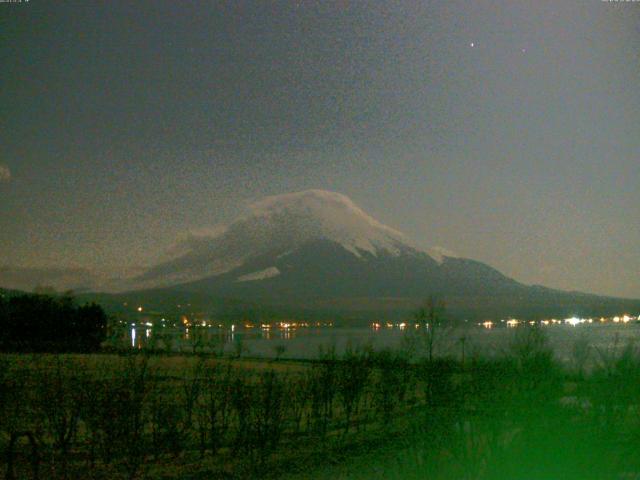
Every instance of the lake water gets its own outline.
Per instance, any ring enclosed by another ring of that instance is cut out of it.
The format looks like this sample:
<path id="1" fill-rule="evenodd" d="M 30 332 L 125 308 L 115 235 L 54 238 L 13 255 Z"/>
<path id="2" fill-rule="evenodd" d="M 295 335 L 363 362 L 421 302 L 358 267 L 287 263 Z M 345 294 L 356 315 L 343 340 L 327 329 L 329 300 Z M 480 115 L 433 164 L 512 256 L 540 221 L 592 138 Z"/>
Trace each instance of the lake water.
<path id="1" fill-rule="evenodd" d="M 321 349 L 334 348 L 339 355 L 349 346 L 371 346 L 374 350 L 403 348 L 411 343 L 411 337 L 420 336 L 420 332 L 397 328 L 348 328 L 322 327 L 251 329 L 200 327 L 188 329 L 166 327 L 161 329 L 132 327 L 123 339 L 130 347 L 141 348 L 156 342 L 157 347 L 186 352 L 203 351 L 231 354 L 240 350 L 244 356 L 308 359 L 317 358 Z M 600 323 L 574 325 L 562 324 L 539 327 L 547 334 L 550 344 L 559 360 L 566 362 L 572 361 L 576 344 L 588 344 L 592 357 L 612 353 L 640 340 L 640 322 L 635 321 L 624 324 Z M 441 330 L 437 338 L 435 353 L 453 355 L 459 358 L 464 354 L 468 357 L 476 353 L 487 356 L 496 356 L 506 351 L 516 335 L 526 327 L 509 328 L 505 327 L 487 328 L 474 325 L 464 328 Z"/>

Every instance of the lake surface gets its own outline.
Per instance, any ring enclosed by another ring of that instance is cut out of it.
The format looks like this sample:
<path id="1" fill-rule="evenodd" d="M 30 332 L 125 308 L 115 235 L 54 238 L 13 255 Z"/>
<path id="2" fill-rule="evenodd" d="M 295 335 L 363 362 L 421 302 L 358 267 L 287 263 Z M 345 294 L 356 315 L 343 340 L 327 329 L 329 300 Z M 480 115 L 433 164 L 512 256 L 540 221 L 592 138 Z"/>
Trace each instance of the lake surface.
<path id="1" fill-rule="evenodd" d="M 123 339 L 130 347 L 141 348 L 147 345 L 154 345 L 159 348 L 187 352 L 204 351 L 229 354 L 240 351 L 246 356 L 310 359 L 317 358 L 321 349 L 334 348 L 339 355 L 349 347 L 360 347 L 369 346 L 375 350 L 405 348 L 412 344 L 420 344 L 420 332 L 407 329 L 378 327 L 341 328 L 333 327 L 277 328 L 263 329 L 258 327 L 249 329 L 206 327 L 193 327 L 189 329 L 164 327 L 160 329 L 136 326 L 129 329 Z M 592 357 L 611 354 L 624 348 L 630 344 L 640 344 L 640 322 L 634 321 L 629 323 L 559 324 L 539 327 L 547 334 L 549 343 L 560 361 L 572 362 L 577 345 L 588 345 Z M 507 351 L 515 336 L 527 327 L 520 326 L 513 328 L 502 327 L 486 328 L 475 325 L 453 329 L 443 329 L 438 333 L 435 348 L 437 355 L 454 355 L 459 358 L 476 354 L 487 356 L 497 356 Z"/>

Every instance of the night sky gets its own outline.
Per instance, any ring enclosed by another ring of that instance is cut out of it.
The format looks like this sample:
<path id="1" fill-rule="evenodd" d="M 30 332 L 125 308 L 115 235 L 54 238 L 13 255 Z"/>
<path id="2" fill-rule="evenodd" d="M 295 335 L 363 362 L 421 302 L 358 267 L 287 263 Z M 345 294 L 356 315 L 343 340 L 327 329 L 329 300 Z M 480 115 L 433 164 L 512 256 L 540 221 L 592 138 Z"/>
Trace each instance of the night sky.
<path id="1" fill-rule="evenodd" d="M 463 256 L 486 262 L 522 282 L 621 296 L 640 297 L 640 3 L 604 2 L 600 0 L 424 2 L 359 1 L 201 2 L 178 1 L 56 2 L 0 3 L 0 264 L 18 266 L 73 266 L 110 271 L 153 264 L 184 232 L 231 221 L 247 203 L 263 196 L 313 188 L 343 192 L 370 214 L 424 246 L 440 245 Z"/>

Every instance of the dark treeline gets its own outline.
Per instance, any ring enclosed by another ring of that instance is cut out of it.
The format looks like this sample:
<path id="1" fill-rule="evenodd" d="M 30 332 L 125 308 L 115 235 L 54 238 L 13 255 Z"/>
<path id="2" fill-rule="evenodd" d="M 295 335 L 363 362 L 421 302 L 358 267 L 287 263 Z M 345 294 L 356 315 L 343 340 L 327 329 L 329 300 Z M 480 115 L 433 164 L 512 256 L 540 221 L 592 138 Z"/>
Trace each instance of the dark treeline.
<path id="1" fill-rule="evenodd" d="M 98 350 L 106 335 L 107 317 L 104 311 L 99 305 L 93 304 L 77 305 L 71 295 L 56 296 L 37 294 L 19 294 L 10 296 L 0 295 L 0 350 L 22 352 L 89 352 Z"/>
<path id="2" fill-rule="evenodd" d="M 396 458 L 386 465 L 382 454 L 378 467 L 388 479 L 476 479 L 535 478 L 594 479 L 624 478 L 640 469 L 635 449 L 639 437 L 640 355 L 631 347 L 615 352 L 594 352 L 584 345 L 577 346 L 574 365 L 558 364 L 541 330 L 525 328 L 519 330 L 503 355 L 493 358 L 469 357 L 464 362 L 445 358 L 409 358 L 405 351 L 375 352 L 368 348 L 350 349 L 338 357 L 332 349 L 322 352 L 320 360 L 304 365 L 279 361 L 257 363 L 201 357 L 157 356 L 143 353 L 119 356 L 0 356 L 0 438 L 6 453 L 4 467 L 8 478 L 68 478 L 274 478 L 285 472 L 297 472 L 309 479 L 313 468 L 343 461 L 355 453 L 396 452 Z M 584 368 L 589 355 L 594 355 L 588 369 Z"/>

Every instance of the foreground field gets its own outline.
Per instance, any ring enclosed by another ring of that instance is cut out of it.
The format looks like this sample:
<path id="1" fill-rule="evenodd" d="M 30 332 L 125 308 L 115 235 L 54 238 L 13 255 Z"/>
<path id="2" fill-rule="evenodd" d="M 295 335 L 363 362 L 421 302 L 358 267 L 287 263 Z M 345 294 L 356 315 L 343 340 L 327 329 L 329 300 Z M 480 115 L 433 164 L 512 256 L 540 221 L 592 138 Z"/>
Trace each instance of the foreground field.
<path id="1" fill-rule="evenodd" d="M 526 329 L 516 337 L 503 357 L 491 359 L 474 358 L 464 361 L 408 358 L 406 353 L 351 348 L 338 358 L 333 351 L 325 351 L 315 363 L 211 358 L 199 356 L 115 355 L 5 355 L 0 357 L 0 441 L 5 452 L 2 466 L 7 478 L 89 478 L 93 479 L 142 478 L 253 478 L 448 479 L 633 478 L 640 469 L 640 462 L 634 453 L 640 434 L 640 357 L 632 347 L 614 355 L 601 351 L 588 374 L 582 368 L 590 353 L 588 346 L 577 346 L 574 366 L 559 366 L 540 331 Z"/>

